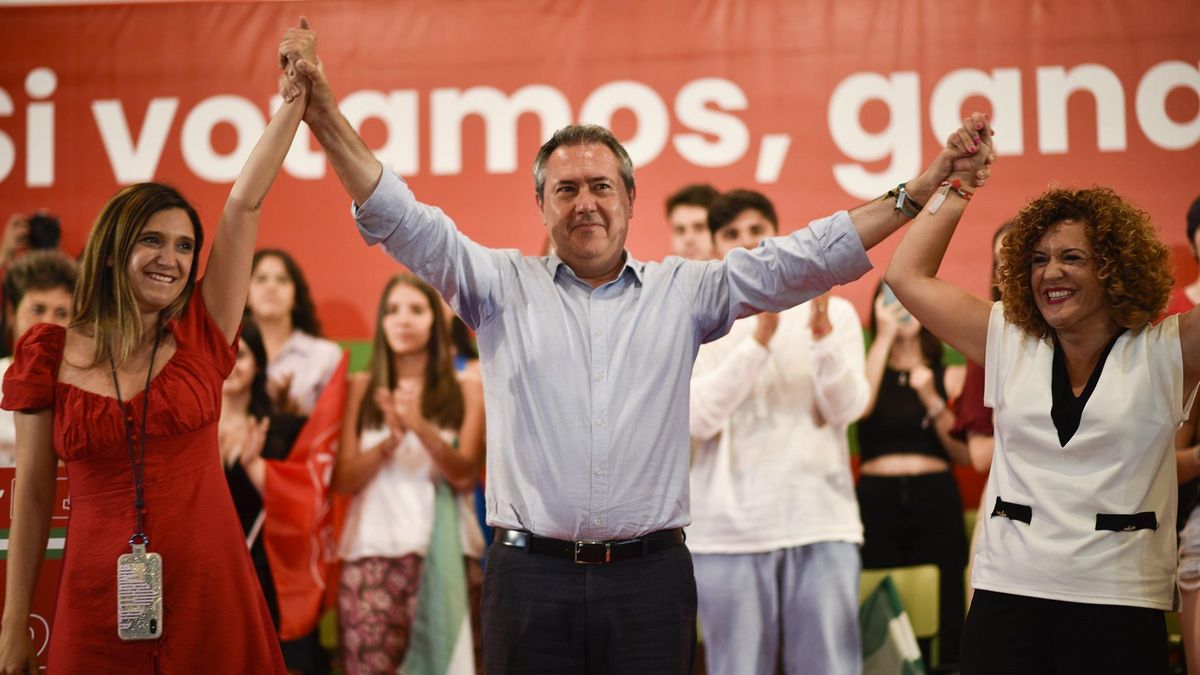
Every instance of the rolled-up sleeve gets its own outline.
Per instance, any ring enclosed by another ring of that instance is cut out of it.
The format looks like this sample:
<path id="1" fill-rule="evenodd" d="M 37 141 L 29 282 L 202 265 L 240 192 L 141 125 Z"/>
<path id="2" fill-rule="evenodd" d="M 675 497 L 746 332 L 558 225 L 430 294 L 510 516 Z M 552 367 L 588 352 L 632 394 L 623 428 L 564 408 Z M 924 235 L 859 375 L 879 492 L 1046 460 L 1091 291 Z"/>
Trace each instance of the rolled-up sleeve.
<path id="1" fill-rule="evenodd" d="M 441 209 L 419 202 L 405 182 L 391 171 L 385 170 L 374 192 L 361 206 L 352 208 L 360 235 L 368 245 L 381 244 L 388 254 L 436 289 L 469 326 L 476 328 L 495 311 L 504 295 L 503 252 L 488 249 L 472 241 L 458 230 L 453 221 Z"/>
<path id="2" fill-rule="evenodd" d="M 847 211 L 839 211 L 831 216 L 811 222 L 808 226 L 788 235 L 766 239 L 754 250 L 737 249 L 729 252 L 720 264 L 706 266 L 695 299 L 694 309 L 700 331 L 706 342 L 724 335 L 735 320 L 762 311 L 778 312 L 811 299 L 837 285 L 856 280 L 872 267 Z"/>

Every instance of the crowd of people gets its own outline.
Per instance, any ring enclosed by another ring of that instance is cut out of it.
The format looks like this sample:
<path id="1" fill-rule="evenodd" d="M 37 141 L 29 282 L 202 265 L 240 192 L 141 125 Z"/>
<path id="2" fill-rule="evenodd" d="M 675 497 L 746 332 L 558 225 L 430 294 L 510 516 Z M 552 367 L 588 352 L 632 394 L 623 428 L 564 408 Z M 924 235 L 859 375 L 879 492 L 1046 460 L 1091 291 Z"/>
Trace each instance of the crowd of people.
<path id="1" fill-rule="evenodd" d="M 67 464 L 72 512 L 49 652 L 52 671 L 330 673 L 437 672 L 692 673 L 700 638 L 707 673 L 861 673 L 863 664 L 858 612 L 860 570 L 932 564 L 939 568 L 939 632 L 925 659 L 964 673 L 1167 672 L 1165 613 L 1175 610 L 1178 580 L 1188 666 L 1200 674 L 1200 517 L 1192 517 L 1200 468 L 1194 397 L 1200 378 L 1200 281 L 1173 290 L 1169 258 L 1147 215 L 1108 188 L 1052 189 L 1028 202 L 993 238 L 993 297 L 983 300 L 937 276 L 957 223 L 989 178 L 995 158 L 988 116 L 971 114 L 922 173 L 875 200 L 816 220 L 785 235 L 773 202 L 761 192 L 689 184 L 666 200 L 673 254 L 660 262 L 638 261 L 624 248 L 637 185 L 626 149 L 603 127 L 574 125 L 558 130 L 533 160 L 536 199 L 548 237 L 544 256 L 484 248 L 465 237 L 440 209 L 420 203 L 403 180 L 380 164 L 336 106 L 311 27 L 303 19 L 279 44 L 282 102 L 233 185 L 213 235 L 203 280 L 197 275 L 206 235 L 198 212 L 173 188 L 153 182 L 124 187 L 101 210 L 78 264 L 56 250 L 20 254 L 22 229 L 11 224 L 3 238 L 5 371 L 0 426 L 0 463 L 17 467 L 0 648 L 0 673 L 37 672 L 37 653 L 26 627 L 48 533 L 58 464 Z M 349 375 L 342 347 L 324 337 L 302 266 L 284 249 L 255 249 L 260 209 L 301 121 L 311 128 L 354 205 L 359 234 L 408 268 L 382 288 L 366 369 Z M 832 289 L 870 270 L 865 251 L 911 223 L 874 294 L 867 323 Z M 965 528 L 955 464 L 989 473 L 973 541 Z M 329 526 L 337 538 L 316 549 L 339 564 L 287 559 L 295 540 L 321 535 Z M 328 606 L 337 614 L 336 658 L 322 645 L 317 621 Z M 1188 215 L 1188 241 L 1200 242 L 1200 199 Z M 299 474 L 316 477 L 310 493 L 288 495 Z M 966 367 L 948 364 L 946 344 L 968 359 Z M 298 589 L 293 567 L 318 570 Z"/>

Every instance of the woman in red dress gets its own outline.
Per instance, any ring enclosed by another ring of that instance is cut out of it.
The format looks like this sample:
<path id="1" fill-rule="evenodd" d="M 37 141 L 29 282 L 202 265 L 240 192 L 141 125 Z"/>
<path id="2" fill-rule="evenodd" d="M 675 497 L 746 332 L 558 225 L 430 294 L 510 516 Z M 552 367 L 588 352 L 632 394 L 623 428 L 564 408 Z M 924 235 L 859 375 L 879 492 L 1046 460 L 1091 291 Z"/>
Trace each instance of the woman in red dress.
<path id="1" fill-rule="evenodd" d="M 0 672 L 38 671 L 35 649 L 29 635 L 30 602 L 47 538 L 58 458 L 67 463 L 72 511 L 50 645 L 49 667 L 52 672 L 285 673 L 279 645 L 241 533 L 219 460 L 217 434 L 222 384 L 235 362 L 238 328 L 247 293 L 261 204 L 282 163 L 305 108 L 304 94 L 281 105 L 233 186 L 221 217 L 203 283 L 195 280 L 203 235 L 195 210 L 173 188 L 152 182 L 130 186 L 117 193 L 99 214 L 86 247 L 74 300 L 76 318 L 68 328 L 45 324 L 29 331 L 17 346 L 14 363 L 5 377 L 3 408 L 16 411 L 17 476 L 0 649 Z M 118 558 L 137 551 L 136 543 L 161 557 L 161 619 L 148 619 L 118 635 Z"/>

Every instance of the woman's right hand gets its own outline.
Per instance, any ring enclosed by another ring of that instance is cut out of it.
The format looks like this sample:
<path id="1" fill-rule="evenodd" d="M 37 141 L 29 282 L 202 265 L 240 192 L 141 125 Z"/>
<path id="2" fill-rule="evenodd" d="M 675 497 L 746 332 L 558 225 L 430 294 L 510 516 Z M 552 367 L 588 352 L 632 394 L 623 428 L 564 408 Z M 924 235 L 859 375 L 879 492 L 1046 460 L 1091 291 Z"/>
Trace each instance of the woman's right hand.
<path id="1" fill-rule="evenodd" d="M 399 442 L 407 432 L 396 411 L 396 402 L 392 392 L 386 388 L 381 387 L 376 389 L 374 396 L 375 402 L 382 414 L 385 426 L 390 429 L 394 438 Z"/>
<path id="2" fill-rule="evenodd" d="M 0 675 L 5 675 L 25 673 L 36 674 L 40 672 L 37 657 L 37 652 L 28 628 L 24 628 L 20 630 L 5 630 L 0 637 Z"/>
<path id="3" fill-rule="evenodd" d="M 12 261 L 18 251 L 27 247 L 29 227 L 28 219 L 22 214 L 14 213 L 9 218 L 0 237 L 0 265 L 4 265 Z"/>
<path id="4" fill-rule="evenodd" d="M 754 335 L 754 339 L 764 347 L 768 346 L 779 324 L 779 314 L 771 312 L 762 312 L 757 317 L 757 321 Z"/>

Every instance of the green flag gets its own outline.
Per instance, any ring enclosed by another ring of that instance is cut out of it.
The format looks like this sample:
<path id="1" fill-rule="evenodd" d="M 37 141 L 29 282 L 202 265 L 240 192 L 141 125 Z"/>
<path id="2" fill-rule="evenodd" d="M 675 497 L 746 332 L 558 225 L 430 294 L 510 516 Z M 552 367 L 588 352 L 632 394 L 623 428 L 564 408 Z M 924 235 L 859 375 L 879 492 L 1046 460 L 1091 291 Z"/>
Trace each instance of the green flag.
<path id="1" fill-rule="evenodd" d="M 452 488 L 444 481 L 438 480 L 435 490 L 435 516 L 430 542 L 424 561 L 420 589 L 409 645 L 403 662 L 398 670 L 401 675 L 474 675 L 474 657 L 466 578 L 458 526 L 458 508 Z"/>
<path id="2" fill-rule="evenodd" d="M 924 675 L 925 671 L 920 652 L 911 624 L 891 579 L 888 575 L 872 593 L 865 598 L 860 608 L 859 617 L 862 641 L 864 675 Z"/>

